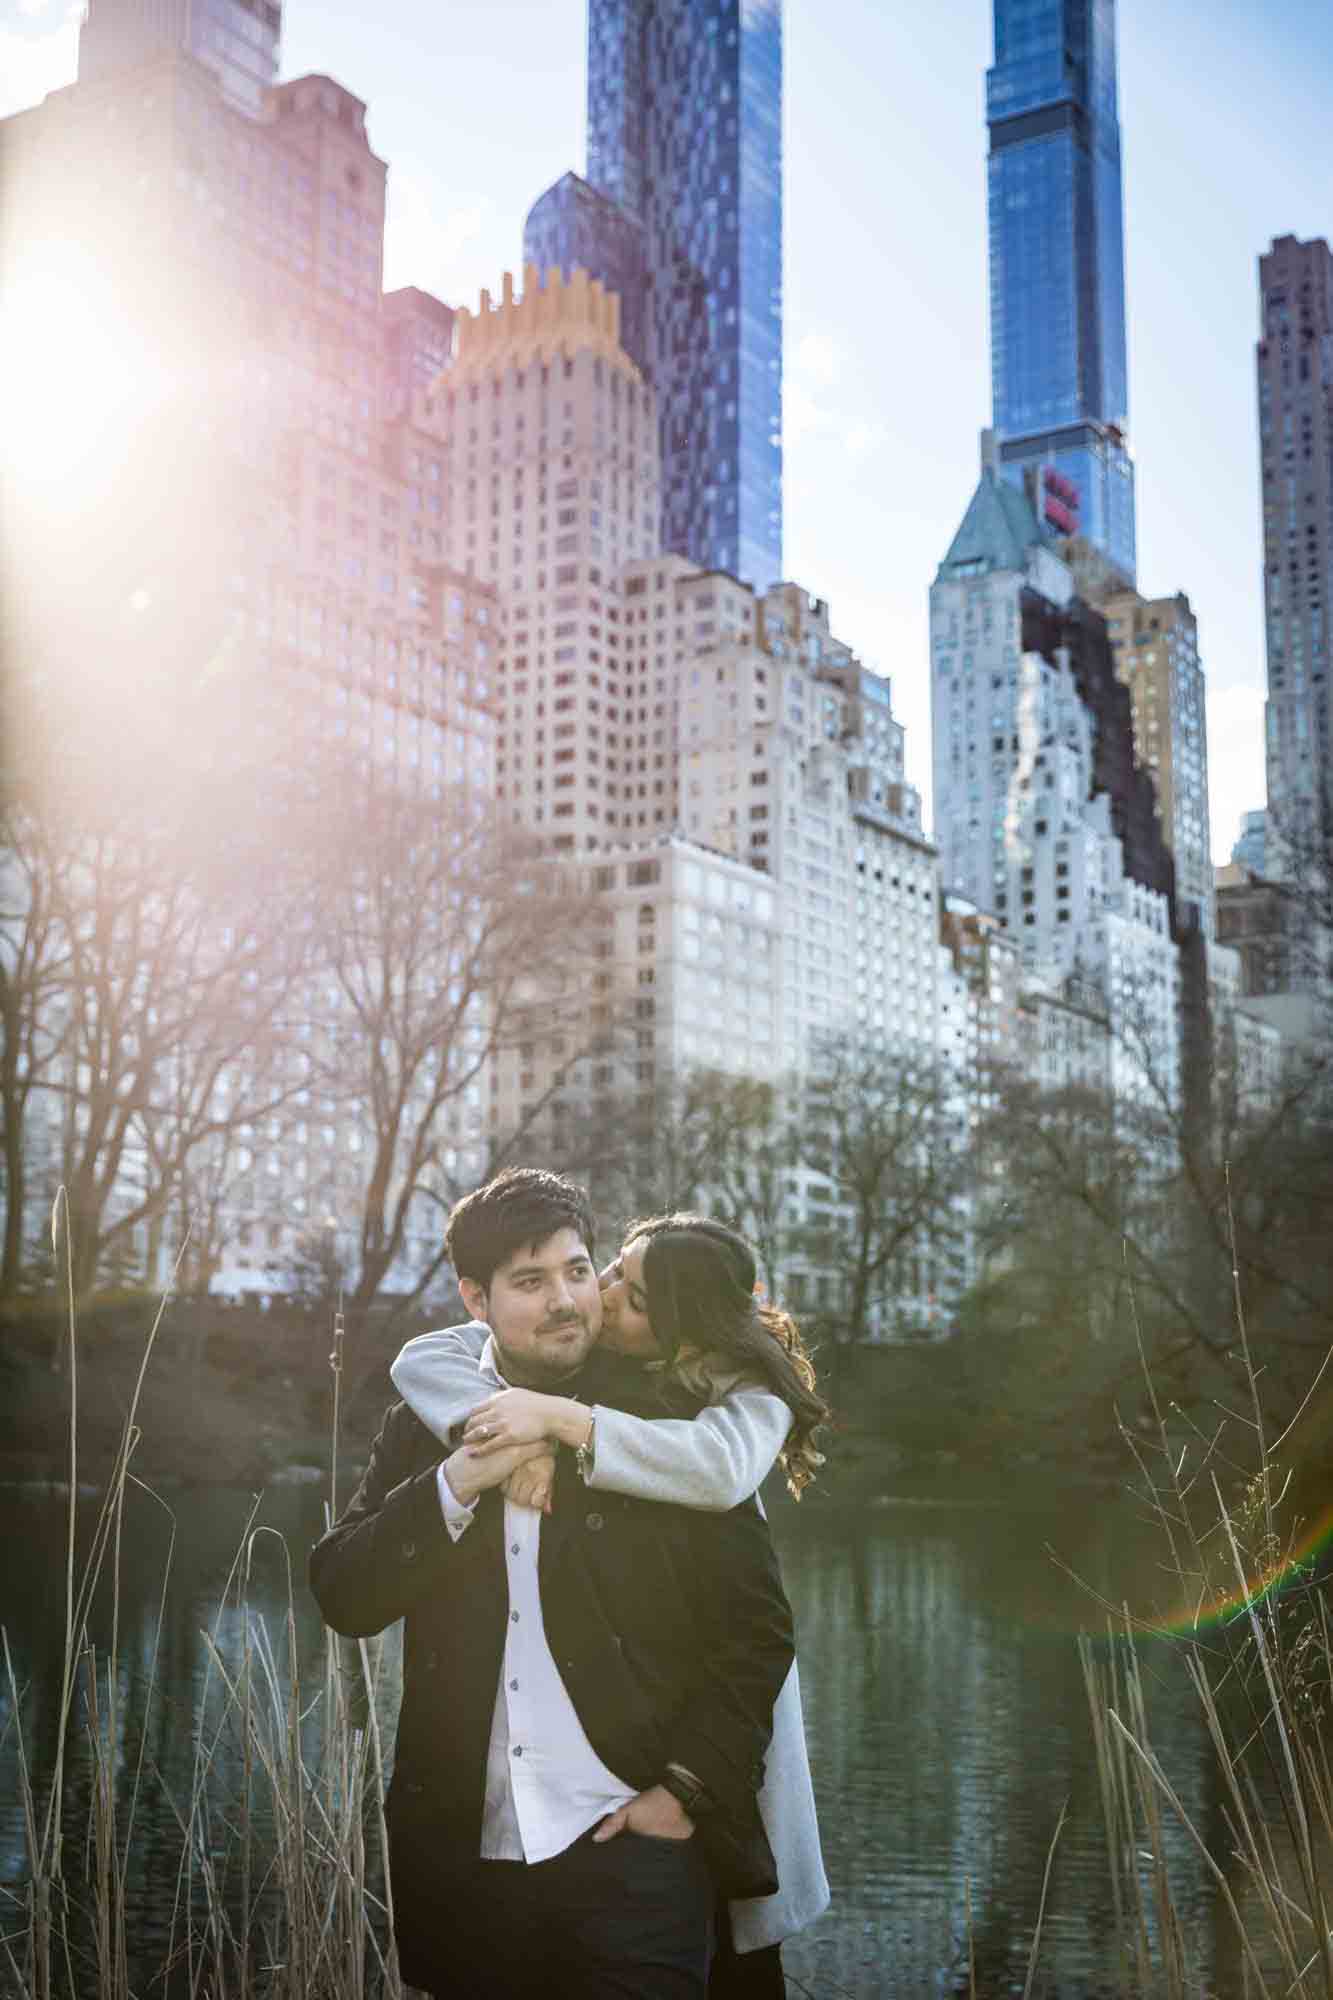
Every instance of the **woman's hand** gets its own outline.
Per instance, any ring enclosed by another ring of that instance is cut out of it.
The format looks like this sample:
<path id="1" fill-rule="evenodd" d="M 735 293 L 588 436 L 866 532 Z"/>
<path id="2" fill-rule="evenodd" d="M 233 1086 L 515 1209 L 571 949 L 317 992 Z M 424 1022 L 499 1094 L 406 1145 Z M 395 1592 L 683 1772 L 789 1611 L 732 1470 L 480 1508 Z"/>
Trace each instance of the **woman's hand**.
<path id="1" fill-rule="evenodd" d="M 586 1441 L 592 1423 L 589 1410 L 573 1400 L 522 1388 L 511 1388 L 498 1392 L 468 1417 L 462 1443 L 479 1458 L 518 1444 L 553 1439 L 574 1447 Z"/>
<path id="2" fill-rule="evenodd" d="M 555 1473 L 555 1451 L 543 1451 L 536 1454 L 517 1467 L 503 1483 L 502 1489 L 506 1498 L 520 1505 L 536 1509 L 548 1515 L 552 1512 L 552 1497 Z"/>

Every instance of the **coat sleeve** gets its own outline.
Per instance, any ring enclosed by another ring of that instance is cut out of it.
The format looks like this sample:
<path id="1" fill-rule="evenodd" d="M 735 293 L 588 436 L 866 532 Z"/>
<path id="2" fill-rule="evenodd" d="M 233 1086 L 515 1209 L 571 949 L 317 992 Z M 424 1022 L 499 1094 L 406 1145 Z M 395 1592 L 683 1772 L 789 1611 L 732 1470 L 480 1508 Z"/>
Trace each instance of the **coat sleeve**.
<path id="1" fill-rule="evenodd" d="M 494 1385 L 482 1381 L 478 1364 L 490 1329 L 476 1321 L 457 1327 L 426 1333 L 406 1342 L 389 1370 L 395 1389 L 425 1426 L 444 1442 L 450 1441 L 452 1431 L 495 1392 Z"/>
<path id="2" fill-rule="evenodd" d="M 437 1482 L 439 1444 L 400 1403 L 390 1409 L 373 1444 L 365 1474 L 340 1518 L 314 1547 L 309 1558 L 309 1581 L 326 1623 L 337 1632 L 356 1638 L 378 1633 L 410 1611 L 427 1592 L 461 1580 L 478 1553 L 480 1541 L 475 1524 L 454 1543 L 444 1519 Z"/>
<path id="3" fill-rule="evenodd" d="M 727 1513 L 694 1512 L 690 1517 L 689 1542 L 701 1652 L 699 1678 L 669 1733 L 669 1761 L 680 1763 L 704 1784 L 720 1805 L 734 1809 L 752 1801 L 763 1779 L 764 1759 L 772 1732 L 774 1706 L 794 1659 L 794 1625 L 767 1522 L 753 1499 Z"/>
<path id="4" fill-rule="evenodd" d="M 783 1400 L 765 1389 L 745 1387 L 732 1390 L 719 1404 L 704 1408 L 694 1419 L 645 1418 L 595 1404 L 595 1448 L 589 1486 L 645 1499 L 667 1501 L 696 1510 L 730 1510 L 753 1495 L 771 1469 L 792 1425 L 792 1413 Z"/>

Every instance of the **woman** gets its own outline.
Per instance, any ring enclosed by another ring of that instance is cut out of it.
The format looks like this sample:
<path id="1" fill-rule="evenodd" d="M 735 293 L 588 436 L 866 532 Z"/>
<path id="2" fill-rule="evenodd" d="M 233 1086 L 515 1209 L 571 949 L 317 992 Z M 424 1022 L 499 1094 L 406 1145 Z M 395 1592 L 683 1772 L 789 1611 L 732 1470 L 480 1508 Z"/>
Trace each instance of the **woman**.
<path id="1" fill-rule="evenodd" d="M 816 1391 L 813 1368 L 791 1316 L 757 1299 L 754 1254 L 738 1233 L 705 1217 L 673 1213 L 631 1225 L 620 1255 L 602 1274 L 603 1342 L 658 1373 L 664 1416 L 653 1420 L 520 1388 L 488 1394 L 477 1368 L 488 1330 L 480 1323 L 422 1336 L 406 1344 L 390 1371 L 396 1387 L 417 1416 L 444 1441 L 465 1421 L 464 1442 L 480 1454 L 546 1438 L 577 1450 L 582 1474 L 590 1487 L 702 1508 L 727 1509 L 751 1496 L 779 1457 L 796 1498 L 822 1461 L 813 1439 L 828 1410 Z M 779 1943 L 815 1919 L 830 1900 L 820 1852 L 795 1667 L 775 1704 L 773 1733 L 759 1803 L 781 1884 L 775 1896 L 730 1904 L 723 1914 L 709 2000 L 764 2000 L 784 1993 Z M 506 1490 L 512 1499 L 549 1508 L 551 1458 L 521 1466 Z M 702 1395 L 709 1405 L 692 1418 L 671 1414 L 696 1407 Z"/>

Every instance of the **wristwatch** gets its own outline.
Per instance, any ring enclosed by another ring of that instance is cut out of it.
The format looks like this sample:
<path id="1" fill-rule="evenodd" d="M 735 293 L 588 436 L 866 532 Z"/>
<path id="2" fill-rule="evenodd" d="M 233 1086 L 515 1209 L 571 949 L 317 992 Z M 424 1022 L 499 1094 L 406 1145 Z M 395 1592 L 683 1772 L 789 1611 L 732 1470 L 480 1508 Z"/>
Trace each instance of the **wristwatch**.
<path id="1" fill-rule="evenodd" d="M 704 1817 L 714 1809 L 715 1802 L 708 1789 L 681 1765 L 669 1764 L 659 1782 L 677 1801 L 691 1818 L 697 1820 Z"/>

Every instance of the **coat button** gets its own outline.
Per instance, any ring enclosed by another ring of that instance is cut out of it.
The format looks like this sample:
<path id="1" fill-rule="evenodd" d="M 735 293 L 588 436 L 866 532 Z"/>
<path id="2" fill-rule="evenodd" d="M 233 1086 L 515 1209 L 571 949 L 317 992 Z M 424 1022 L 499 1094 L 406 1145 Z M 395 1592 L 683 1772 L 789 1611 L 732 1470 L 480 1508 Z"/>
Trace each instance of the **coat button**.
<path id="1" fill-rule="evenodd" d="M 416 1546 L 414 1542 L 410 1541 L 405 1541 L 402 1545 L 401 1553 L 404 1560 L 410 1560 L 414 1558 L 416 1554 Z"/>
<path id="2" fill-rule="evenodd" d="M 586 1517 L 586 1527 L 593 1532 L 600 1531 L 604 1525 L 604 1518 L 602 1514 L 594 1511 L 589 1513 Z"/>

